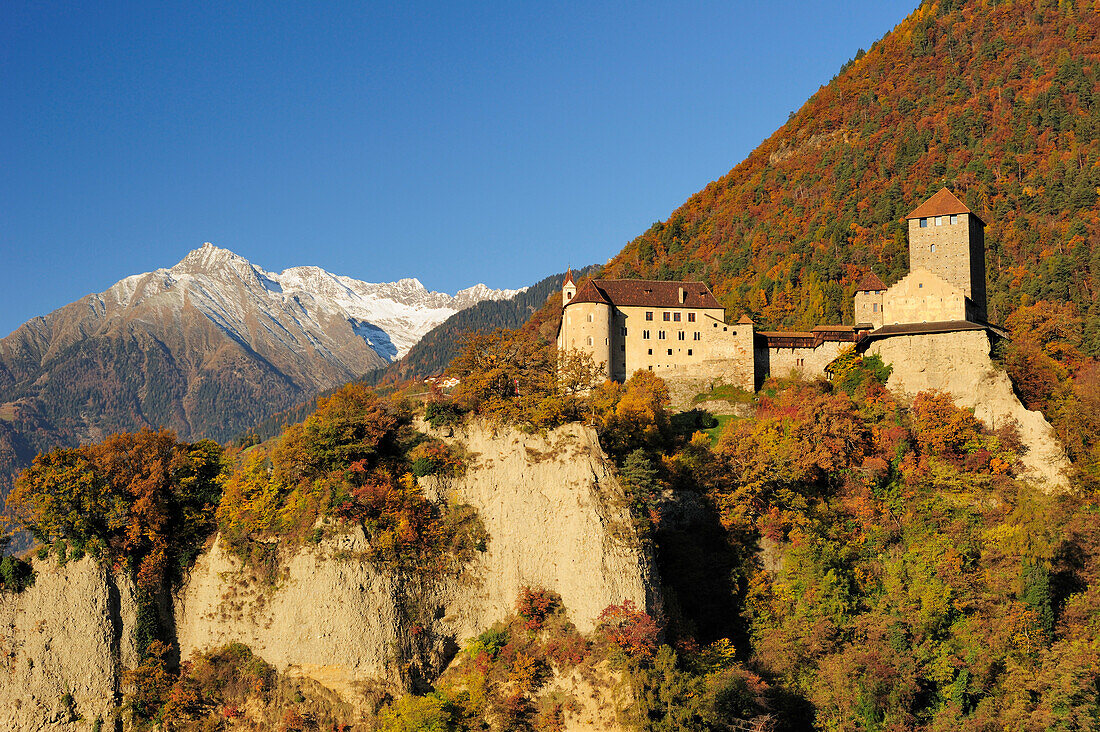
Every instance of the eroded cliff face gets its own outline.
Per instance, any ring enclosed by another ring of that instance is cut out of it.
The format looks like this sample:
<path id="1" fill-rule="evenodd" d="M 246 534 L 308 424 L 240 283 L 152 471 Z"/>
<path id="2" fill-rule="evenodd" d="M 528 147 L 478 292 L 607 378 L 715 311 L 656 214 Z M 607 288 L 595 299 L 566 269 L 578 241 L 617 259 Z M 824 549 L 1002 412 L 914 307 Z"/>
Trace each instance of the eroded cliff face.
<path id="1" fill-rule="evenodd" d="M 244 643 L 281 672 L 310 677 L 350 700 L 372 685 L 410 683 L 441 672 L 459 647 L 513 611 L 521 586 L 538 586 L 558 592 L 578 629 L 589 632 L 604 607 L 630 600 L 642 607 L 658 604 L 650 557 L 635 534 L 622 491 L 591 429 L 571 424 L 541 436 L 474 425 L 443 438 L 467 450 L 469 467 L 462 478 L 422 478 L 421 485 L 431 499 L 473 505 L 490 536 L 485 551 L 456 575 L 411 577 L 379 568 L 359 557 L 369 546 L 361 529 L 301 550 L 284 560 L 284 573 L 273 590 L 248 581 L 239 563 L 218 541 L 198 559 L 176 599 L 176 624 L 181 656 L 236 641 Z"/>
<path id="2" fill-rule="evenodd" d="M 461 478 L 422 478 L 421 486 L 432 500 L 469 504 L 476 509 L 489 537 L 484 551 L 457 572 L 430 576 L 379 567 L 362 558 L 370 546 L 361 528 L 283 556 L 275 582 L 259 581 L 218 538 L 198 558 L 175 597 L 173 611 L 180 658 L 233 642 L 243 643 L 284 674 L 312 679 L 365 711 L 379 693 L 425 682 L 443 671 L 461 645 L 512 613 L 521 587 L 536 586 L 557 592 L 580 631 L 591 631 L 604 607 L 626 601 L 654 609 L 659 603 L 650 555 L 635 533 L 623 492 L 591 429 L 572 424 L 540 436 L 476 425 L 440 437 L 468 452 L 468 469 Z M 123 690 L 123 672 L 138 665 L 134 635 L 136 607 L 132 582 L 89 557 L 60 567 L 55 560 L 35 561 L 36 583 L 19 594 L 0 594 L 0 654 L 6 670 L 0 677 L 0 729 L 41 730 L 85 730 L 99 717 L 112 730 Z M 586 706 L 573 722 L 582 729 L 600 714 Z"/>
<path id="3" fill-rule="evenodd" d="M 488 549 L 470 570 L 471 581 L 457 586 L 454 606 L 446 619 L 460 636 L 471 637 L 513 611 L 520 588 L 526 585 L 547 588 L 560 594 L 574 624 L 583 634 L 592 630 L 602 609 L 629 600 L 641 608 L 659 606 L 650 556 L 636 535 L 623 492 L 592 428 L 574 424 L 564 426 L 541 436 L 474 425 L 444 439 L 459 444 L 469 452 L 471 465 L 463 477 L 449 480 L 429 479 L 425 488 L 475 507 L 490 537 Z"/>
<path id="4" fill-rule="evenodd" d="M 1028 411 L 1016 396 L 1008 374 L 997 368 L 990 357 L 991 347 L 988 335 L 983 331 L 965 331 L 950 333 L 891 337 L 872 343 L 867 352 L 880 355 L 883 361 L 893 367 L 887 386 L 891 391 L 911 397 L 922 391 L 936 389 L 951 393 L 957 404 L 973 409 L 976 417 L 994 429 L 1011 420 L 1016 421 L 1024 445 L 1028 448 L 1022 459 L 1025 470 L 1024 476 L 1050 491 L 1068 491 L 1070 463 L 1050 424 L 1039 411 Z"/>
<path id="5" fill-rule="evenodd" d="M 115 573 L 91 557 L 59 566 L 55 560 L 35 561 L 36 583 L 19 594 L 0 594 L 0 699 L 0 730 L 88 730 L 97 718 L 103 721 L 103 730 L 114 729 L 124 670 L 137 664 L 137 650 L 132 638 L 136 612 L 133 585 L 125 575 Z"/>

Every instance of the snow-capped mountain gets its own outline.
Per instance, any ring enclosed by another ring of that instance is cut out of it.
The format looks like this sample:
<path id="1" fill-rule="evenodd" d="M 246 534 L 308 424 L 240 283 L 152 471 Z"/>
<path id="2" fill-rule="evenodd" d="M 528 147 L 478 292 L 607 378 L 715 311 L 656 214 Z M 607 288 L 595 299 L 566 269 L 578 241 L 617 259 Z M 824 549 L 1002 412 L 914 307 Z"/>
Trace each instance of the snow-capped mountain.
<path id="1" fill-rule="evenodd" d="M 407 278 L 389 283 L 372 283 L 334 274 L 315 266 L 294 267 L 277 274 L 267 271 L 228 250 L 206 243 L 172 268 L 131 276 L 115 284 L 99 296 L 106 310 L 111 303 L 128 309 L 159 298 L 181 308 L 185 302 L 198 309 L 237 341 L 249 343 L 256 335 L 250 318 L 259 315 L 274 323 L 289 317 L 307 336 L 308 343 L 326 348 L 327 329 L 333 318 L 342 318 L 386 363 L 401 357 L 429 331 L 450 316 L 481 301 L 509 299 L 523 290 L 492 289 L 480 283 L 452 295 L 427 290 L 417 278 Z M 302 344 L 284 336 L 294 328 L 274 328 L 261 320 L 261 325 L 294 349 Z"/>
<path id="2" fill-rule="evenodd" d="M 101 293 L 91 295 L 28 322 L 0 342 L 0 424 L 0 453 L 33 453 L 42 447 L 98 439 L 112 431 L 167 425 L 186 438 L 209 437 L 225 439 L 268 416 L 401 357 L 427 332 L 457 312 L 484 300 L 511 298 L 518 290 L 494 290 L 480 284 L 453 295 L 429 291 L 412 277 L 391 283 L 370 283 L 307 266 L 272 273 L 225 249 L 208 244 L 193 251 L 174 266 L 127 277 Z"/>

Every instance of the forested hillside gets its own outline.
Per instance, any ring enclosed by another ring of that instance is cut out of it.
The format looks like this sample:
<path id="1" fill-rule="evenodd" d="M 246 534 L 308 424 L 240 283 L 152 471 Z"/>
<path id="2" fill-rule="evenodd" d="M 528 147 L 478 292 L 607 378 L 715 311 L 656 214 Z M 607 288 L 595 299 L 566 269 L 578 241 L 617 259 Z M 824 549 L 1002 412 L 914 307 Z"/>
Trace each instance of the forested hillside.
<path id="1" fill-rule="evenodd" d="M 704 279 L 734 317 L 745 311 L 765 327 L 803 327 L 851 319 L 851 295 L 863 270 L 870 267 L 890 285 L 908 270 L 905 215 L 945 184 L 986 221 L 991 321 L 1003 322 L 1019 305 L 1042 299 L 1071 301 L 1084 317 L 1086 350 L 1100 352 L 1100 218 L 1097 201 L 1100 184 L 1100 15 L 1092 5 L 1070 1 L 925 2 L 890 33 L 857 56 L 745 160 L 630 243 L 609 265 L 605 276 Z"/>

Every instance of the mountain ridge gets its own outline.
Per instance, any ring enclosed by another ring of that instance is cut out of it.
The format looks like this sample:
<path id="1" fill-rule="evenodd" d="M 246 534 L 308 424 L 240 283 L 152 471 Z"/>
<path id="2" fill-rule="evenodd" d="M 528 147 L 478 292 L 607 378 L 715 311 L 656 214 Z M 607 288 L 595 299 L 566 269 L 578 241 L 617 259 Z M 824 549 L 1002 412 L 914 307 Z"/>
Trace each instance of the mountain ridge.
<path id="1" fill-rule="evenodd" d="M 208 244 L 190 252 L 175 265 L 125 277 L 109 287 L 26 322 L 0 341 L 0 496 L 6 494 L 12 474 L 39 451 L 103 438 L 112 432 L 167 426 L 185 438 L 228 439 L 244 428 L 315 393 L 352 380 L 405 354 L 426 332 L 446 318 L 485 299 L 511 297 L 519 291 L 491 289 L 480 283 L 453 295 L 429 291 L 414 277 L 391 283 L 371 283 L 308 266 L 270 272 L 231 251 Z"/>

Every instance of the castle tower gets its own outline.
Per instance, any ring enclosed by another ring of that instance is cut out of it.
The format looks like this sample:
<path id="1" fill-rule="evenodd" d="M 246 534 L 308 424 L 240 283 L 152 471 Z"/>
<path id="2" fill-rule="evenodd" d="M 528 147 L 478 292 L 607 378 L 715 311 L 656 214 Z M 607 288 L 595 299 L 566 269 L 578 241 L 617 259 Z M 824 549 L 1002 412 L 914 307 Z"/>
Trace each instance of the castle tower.
<path id="1" fill-rule="evenodd" d="M 605 294 L 589 279 L 578 292 L 570 270 L 563 288 L 563 310 L 558 345 L 560 350 L 576 350 L 590 355 L 595 363 L 601 367 L 602 375 L 610 379 L 612 372 L 611 345 L 611 329 L 612 307 Z"/>
<path id="2" fill-rule="evenodd" d="M 887 288 L 880 278 L 873 273 L 869 271 L 864 277 L 858 286 L 854 295 L 854 324 L 858 326 L 868 324 L 877 329 L 884 325 L 884 295 Z"/>
<path id="3" fill-rule="evenodd" d="M 562 307 L 566 305 L 572 300 L 576 293 L 576 286 L 571 269 L 570 267 L 569 269 L 562 287 Z"/>
<path id="4" fill-rule="evenodd" d="M 984 222 L 947 189 L 943 188 L 907 215 L 910 252 L 910 272 L 923 268 L 961 290 L 969 302 L 966 307 L 968 319 L 984 321 L 987 316 Z"/>

